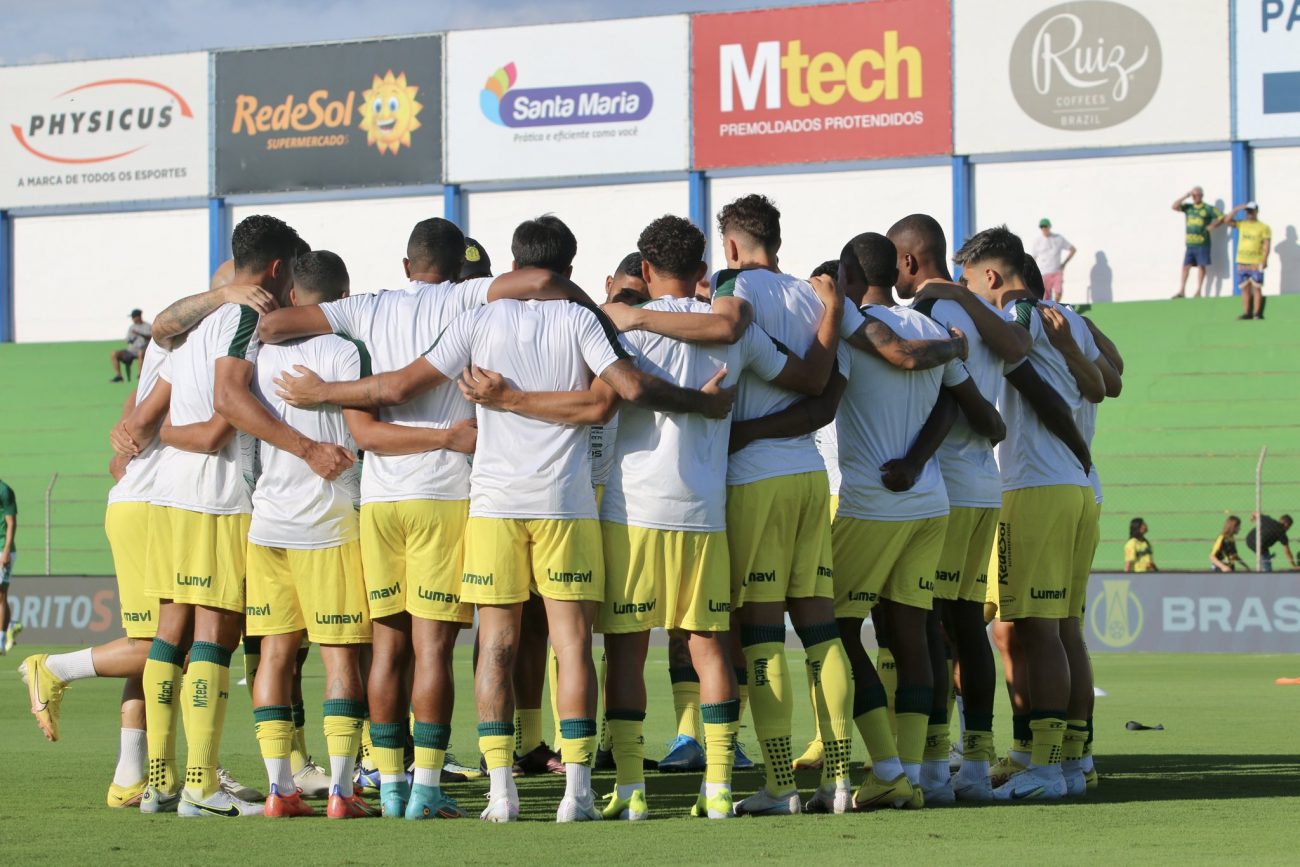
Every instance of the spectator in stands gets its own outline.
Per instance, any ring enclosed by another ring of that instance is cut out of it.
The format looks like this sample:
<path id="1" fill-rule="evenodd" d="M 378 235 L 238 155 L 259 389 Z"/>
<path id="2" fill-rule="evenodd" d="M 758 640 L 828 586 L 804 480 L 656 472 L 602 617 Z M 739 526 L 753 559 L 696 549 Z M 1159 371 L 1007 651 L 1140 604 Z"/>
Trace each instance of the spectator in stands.
<path id="1" fill-rule="evenodd" d="M 1061 235 L 1053 232 L 1051 220 L 1045 217 L 1039 221 L 1040 235 L 1035 238 L 1030 250 L 1041 274 L 1045 288 L 1045 296 L 1048 300 L 1060 301 L 1063 293 L 1063 269 L 1075 255 L 1077 251 L 1075 247 Z"/>
<path id="2" fill-rule="evenodd" d="M 126 348 L 111 351 L 110 357 L 115 375 L 110 381 L 116 383 L 123 382 L 122 365 L 126 365 L 126 378 L 129 379 L 131 366 L 136 360 L 142 357 L 150 340 L 152 332 L 151 324 L 143 320 L 142 311 L 138 308 L 131 311 L 130 316 L 132 322 L 126 336 Z"/>
<path id="3" fill-rule="evenodd" d="M 1277 521 L 1266 515 L 1259 517 L 1258 513 L 1253 513 L 1252 517 L 1257 526 L 1251 529 L 1246 537 L 1247 548 L 1253 553 L 1257 553 L 1260 569 L 1269 572 L 1273 571 L 1273 556 L 1271 550 L 1274 545 L 1280 544 L 1292 569 L 1296 569 L 1296 561 L 1290 548 L 1287 533 L 1293 524 L 1292 517 L 1288 514 L 1283 515 Z M 1257 531 L 1262 527 L 1262 536 L 1257 539 Z"/>
<path id="4" fill-rule="evenodd" d="M 1216 539 L 1210 553 L 1210 561 L 1216 571 L 1225 572 L 1234 572 L 1237 565 L 1245 566 L 1238 555 L 1235 537 L 1240 529 L 1241 519 L 1234 515 L 1227 518 L 1220 533 Z"/>
<path id="5" fill-rule="evenodd" d="M 1125 545 L 1125 572 L 1152 572 L 1159 571 L 1153 557 L 1153 549 L 1146 537 L 1148 526 L 1141 517 L 1135 517 L 1130 522 L 1129 538 Z"/>
<path id="6" fill-rule="evenodd" d="M 1172 209 L 1183 214 L 1185 218 L 1185 239 L 1186 249 L 1182 267 L 1180 286 L 1175 298 L 1185 297 L 1185 287 L 1190 270 L 1194 265 L 1198 271 L 1195 297 L 1201 297 L 1207 269 L 1211 264 L 1210 246 L 1212 225 L 1224 215 L 1217 208 L 1203 201 L 1203 188 L 1196 186 L 1173 203 Z M 1188 197 L 1193 201 L 1187 202 Z"/>
<path id="7" fill-rule="evenodd" d="M 1264 275 L 1271 249 L 1271 227 L 1258 220 L 1258 204 L 1252 201 L 1235 206 L 1216 222 L 1237 228 L 1238 240 L 1235 265 L 1235 281 L 1241 292 L 1244 311 L 1239 320 L 1264 319 L 1264 298 L 1262 294 Z M 1237 213 L 1244 213 L 1244 219 L 1237 220 Z"/>
<path id="8" fill-rule="evenodd" d="M 0 655 L 6 654 L 13 646 L 16 634 L 21 631 L 22 625 L 14 621 L 8 601 L 8 590 L 16 553 L 17 511 L 16 498 L 12 489 L 4 481 L 0 479 L 0 516 L 4 521 L 3 546 L 0 550 Z"/>

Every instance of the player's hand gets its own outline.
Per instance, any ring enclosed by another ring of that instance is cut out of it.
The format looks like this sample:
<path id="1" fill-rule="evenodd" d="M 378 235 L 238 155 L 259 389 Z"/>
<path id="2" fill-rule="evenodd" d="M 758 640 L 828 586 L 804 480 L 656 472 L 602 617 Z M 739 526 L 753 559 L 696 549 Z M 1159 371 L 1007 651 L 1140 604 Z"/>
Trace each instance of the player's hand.
<path id="1" fill-rule="evenodd" d="M 473 403 L 497 409 L 510 410 L 510 402 L 517 393 L 500 373 L 472 365 L 464 370 L 458 384 L 463 395 Z"/>
<path id="2" fill-rule="evenodd" d="M 1039 310 L 1042 317 L 1044 328 L 1053 346 L 1059 351 L 1064 353 L 1078 348 L 1072 337 L 1069 323 L 1060 310 L 1049 306 L 1039 306 Z"/>
<path id="3" fill-rule="evenodd" d="M 721 384 L 727 373 L 727 368 L 723 367 L 699 390 L 707 397 L 704 413 L 708 418 L 721 419 L 726 418 L 730 412 L 736 395 L 738 384 L 723 388 Z"/>
<path id="4" fill-rule="evenodd" d="M 473 454 L 476 448 L 477 434 L 477 419 L 464 419 L 455 423 L 448 429 L 449 441 L 447 446 L 448 450 L 466 454 Z"/>
<path id="5" fill-rule="evenodd" d="M 901 493 L 910 490 L 914 485 L 921 469 L 905 458 L 889 460 L 880 466 L 882 483 L 890 492 Z"/>
<path id="6" fill-rule="evenodd" d="M 635 307 L 620 303 L 606 303 L 600 308 L 620 332 L 624 332 L 638 329 L 639 310 Z"/>
<path id="7" fill-rule="evenodd" d="M 311 408 L 326 402 L 324 398 L 324 388 L 326 384 L 318 375 L 305 366 L 295 364 L 294 369 L 299 375 L 295 376 L 288 371 L 284 371 L 272 380 L 277 387 L 277 395 L 291 405 L 300 408 Z"/>
<path id="8" fill-rule="evenodd" d="M 117 455 L 127 458 L 137 457 L 140 452 L 140 447 L 129 434 L 126 429 L 125 423 L 120 422 L 110 430 L 110 443 L 113 450 Z"/>
<path id="9" fill-rule="evenodd" d="M 963 285 L 936 278 L 930 278 L 922 283 L 915 296 L 916 301 L 920 301 L 932 299 L 937 300 L 957 300 L 965 293 L 969 291 Z"/>
<path id="10" fill-rule="evenodd" d="M 356 462 L 356 455 L 349 450 L 338 445 L 318 442 L 312 442 L 304 452 L 303 459 L 316 474 L 329 481 L 333 480 Z"/>
<path id="11" fill-rule="evenodd" d="M 108 468 L 109 472 L 115 483 L 120 482 L 124 475 L 130 458 L 116 453 L 110 461 Z"/>
<path id="12" fill-rule="evenodd" d="M 810 278 L 809 282 L 818 298 L 826 307 L 843 306 L 844 296 L 839 291 L 834 278 L 824 274 Z"/>
<path id="13" fill-rule="evenodd" d="M 251 307 L 260 314 L 266 314 L 278 308 L 278 304 L 273 296 L 262 287 L 248 284 L 229 284 L 217 290 L 221 295 L 225 303 L 232 303 Z"/>
<path id="14" fill-rule="evenodd" d="M 953 327 L 949 327 L 949 332 L 953 340 L 958 343 L 958 355 L 964 361 L 968 359 L 969 355 L 969 341 L 965 334 L 959 328 Z"/>

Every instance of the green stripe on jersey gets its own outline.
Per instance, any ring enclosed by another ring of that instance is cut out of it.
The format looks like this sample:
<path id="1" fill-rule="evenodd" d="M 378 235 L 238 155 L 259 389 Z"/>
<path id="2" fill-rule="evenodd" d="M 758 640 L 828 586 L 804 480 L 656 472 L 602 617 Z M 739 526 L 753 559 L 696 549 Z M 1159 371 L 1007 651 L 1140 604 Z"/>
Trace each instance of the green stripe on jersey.
<path id="1" fill-rule="evenodd" d="M 245 359 L 247 355 L 249 345 L 255 332 L 258 320 L 258 314 L 254 309 L 246 305 L 240 305 L 240 319 L 234 336 L 228 349 L 227 356 L 236 358 Z"/>
<path id="2" fill-rule="evenodd" d="M 736 280 L 743 269 L 723 269 L 716 274 L 715 286 L 712 292 L 712 298 L 727 297 L 734 295 Z"/>
<path id="3" fill-rule="evenodd" d="M 372 363 L 370 354 L 363 341 L 349 337 L 348 339 L 357 349 L 359 353 L 360 363 L 360 367 L 359 378 L 365 378 L 372 375 Z"/>
<path id="4" fill-rule="evenodd" d="M 1030 327 L 1033 309 L 1037 306 L 1038 302 L 1032 299 L 1020 299 L 1015 302 L 1014 311 L 1015 317 L 1014 321 L 1028 330 Z"/>

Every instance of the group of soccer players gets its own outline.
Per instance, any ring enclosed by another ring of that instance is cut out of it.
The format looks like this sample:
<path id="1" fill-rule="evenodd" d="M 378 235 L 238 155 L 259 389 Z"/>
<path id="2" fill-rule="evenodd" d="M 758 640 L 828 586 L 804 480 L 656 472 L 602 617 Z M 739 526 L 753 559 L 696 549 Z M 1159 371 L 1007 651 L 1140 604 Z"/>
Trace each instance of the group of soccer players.
<path id="1" fill-rule="evenodd" d="M 751 194 L 722 207 L 717 222 L 727 267 L 705 282 L 705 235 L 687 219 L 664 215 L 645 228 L 599 308 L 569 279 L 578 242 L 554 215 L 523 222 L 511 239 L 512 270 L 492 278 L 482 249 L 442 218 L 416 224 L 403 257 L 408 286 L 352 296 L 345 263 L 271 216 L 248 217 L 233 231 L 232 257 L 207 292 L 179 300 L 157 317 L 136 390 L 112 436 L 116 479 L 106 516 L 128 638 L 70 654 L 30 656 L 21 667 L 38 725 L 56 741 L 65 686 L 81 677 L 123 677 L 122 748 L 108 804 L 197 817 L 313 815 L 303 794 L 328 794 L 328 817 L 453 818 L 465 814 L 441 788 L 452 722 L 456 637 L 476 616 L 475 689 L 479 744 L 490 788 L 481 819 L 504 823 L 520 815 L 514 773 L 532 757 L 567 780 L 556 821 L 649 818 L 644 768 L 645 664 L 651 629 L 669 629 L 674 682 L 695 684 L 705 772 L 692 816 L 722 818 L 1082 795 L 1091 781 L 1092 676 L 1080 627 L 1101 496 L 1089 449 L 1098 401 L 1119 394 L 1122 362 L 1114 345 L 1074 311 L 1049 301 L 1020 240 L 1002 226 L 977 233 L 955 253 L 963 281 L 951 281 L 942 229 L 924 214 L 854 237 L 808 281 L 779 271 L 780 213 L 766 197 Z M 218 768 L 233 653 L 243 638 L 269 795 L 258 804 Z M 329 772 L 303 757 L 300 673 L 308 642 L 318 645 L 326 675 L 323 715 Z M 802 757 L 791 751 L 794 686 L 785 651 L 787 618 L 803 646 L 818 735 Z M 733 800 L 731 780 L 745 698 L 763 754 L 765 782 L 755 794 Z M 986 624 L 992 617 L 1012 696 L 1014 748 L 996 762 L 992 710 L 996 677 Z M 540 743 L 540 694 L 548 639 L 558 755 Z M 601 728 L 616 770 L 615 788 L 600 807 L 590 778 Z M 950 656 L 962 701 L 961 770 L 949 773 Z M 378 770 L 378 810 L 354 786 L 359 751 Z M 866 781 L 854 792 L 849 767 L 855 725 L 871 756 Z M 821 767 L 820 786 L 804 801 L 794 768 Z M 875 666 L 861 640 L 869 616 L 882 650 Z M 175 757 L 179 724 L 189 747 L 183 775 Z M 604 636 L 600 675 L 593 660 L 592 630 Z"/>

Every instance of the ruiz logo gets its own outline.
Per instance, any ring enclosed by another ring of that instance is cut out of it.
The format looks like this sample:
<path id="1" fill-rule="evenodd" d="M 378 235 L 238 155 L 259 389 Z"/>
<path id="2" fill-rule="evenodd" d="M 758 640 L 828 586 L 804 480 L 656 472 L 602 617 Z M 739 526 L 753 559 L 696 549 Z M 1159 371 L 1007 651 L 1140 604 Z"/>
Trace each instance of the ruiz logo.
<path id="1" fill-rule="evenodd" d="M 1132 8 L 1107 0 L 1086 0 L 1051 7 L 1031 19 L 1018 34 L 1010 51 L 1010 87 L 1021 109 L 1038 123 L 1061 130 L 1087 130 L 1114 126 L 1138 114 L 1154 98 L 1161 76 L 1162 54 L 1159 38 L 1151 22 Z"/>
<path id="2" fill-rule="evenodd" d="M 644 82 L 631 82 L 514 89 L 518 76 L 515 64 L 511 62 L 495 71 L 487 80 L 480 95 L 480 108 L 487 119 L 496 124 L 509 127 L 525 127 L 638 121 L 648 116 L 653 106 L 653 93 Z"/>

